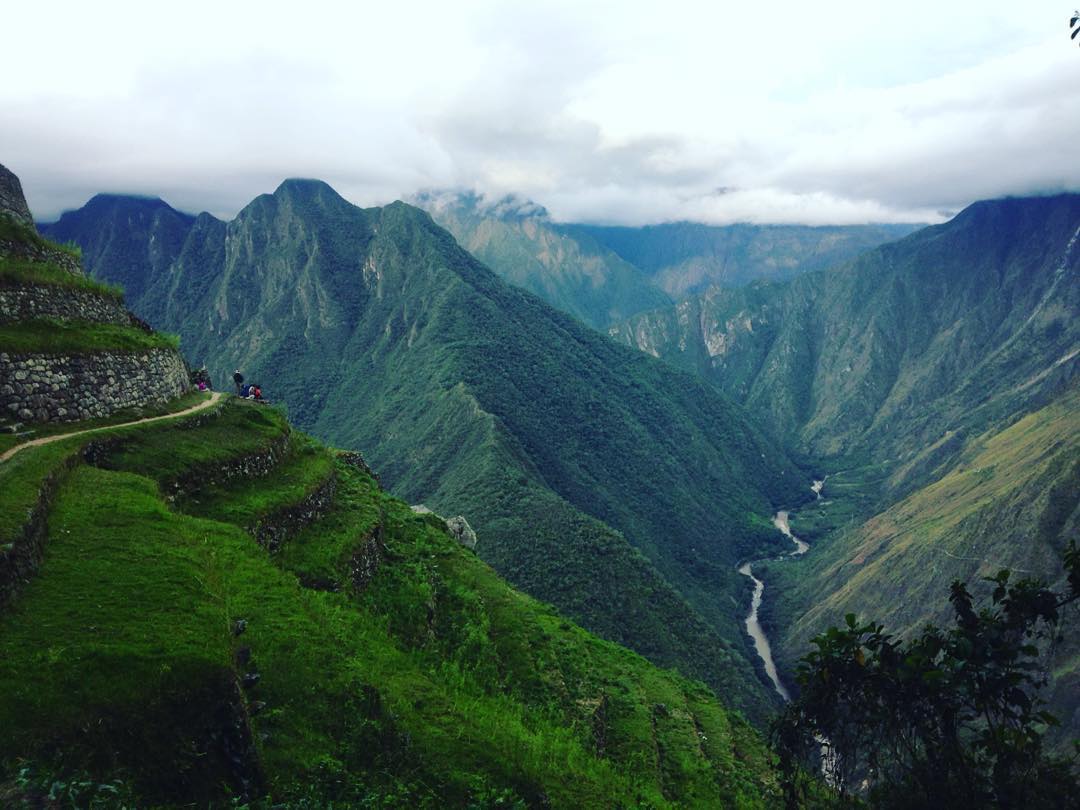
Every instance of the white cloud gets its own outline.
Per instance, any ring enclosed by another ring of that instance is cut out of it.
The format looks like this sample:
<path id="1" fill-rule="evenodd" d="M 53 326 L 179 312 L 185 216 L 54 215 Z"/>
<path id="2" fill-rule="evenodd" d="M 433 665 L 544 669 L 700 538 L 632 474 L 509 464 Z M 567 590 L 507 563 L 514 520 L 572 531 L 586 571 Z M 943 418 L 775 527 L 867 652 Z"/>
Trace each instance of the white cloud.
<path id="1" fill-rule="evenodd" d="M 753 9 L 695 2 L 418 2 L 339 4 L 310 0 L 306 3 L 192 3 L 163 12 L 141 2 L 24 4 L 5 10 L 9 64 L 22 66 L 20 81 L 0 84 L 0 160 L 21 176 L 34 212 L 44 220 L 102 190 L 160 195 L 178 207 L 228 216 L 287 176 L 320 176 L 360 205 L 381 203 L 426 187 L 469 186 L 496 197 L 513 191 L 544 203 L 556 219 L 635 223 L 685 218 L 714 222 L 862 222 L 929 218 L 987 195 L 1080 188 L 1080 50 L 1067 40 L 1068 9 L 1055 2 L 907 3 L 903 8 L 860 2 L 786 3 Z"/>

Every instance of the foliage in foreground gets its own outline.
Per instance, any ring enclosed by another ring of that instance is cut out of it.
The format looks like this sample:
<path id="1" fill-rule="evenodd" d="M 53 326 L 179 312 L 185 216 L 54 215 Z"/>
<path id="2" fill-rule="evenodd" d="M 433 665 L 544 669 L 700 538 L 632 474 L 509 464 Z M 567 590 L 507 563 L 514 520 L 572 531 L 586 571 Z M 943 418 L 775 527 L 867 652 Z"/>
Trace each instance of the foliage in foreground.
<path id="1" fill-rule="evenodd" d="M 847 614 L 845 628 L 831 628 L 813 640 L 817 649 L 803 658 L 796 674 L 801 693 L 778 720 L 773 731 L 788 778 L 789 804 L 799 806 L 809 781 L 806 773 L 826 749 L 824 772 L 842 799 L 858 804 L 865 798 L 873 807 L 912 808 L 922 807 L 1055 808 L 1080 806 L 1080 782 L 1074 762 L 1050 755 L 1043 746 L 1043 734 L 1057 719 L 1043 709 L 1038 694 L 1049 678 L 1038 658 L 1047 645 L 1056 643 L 1065 608 L 1080 598 L 1080 550 L 1073 541 L 1063 554 L 1068 584 L 1066 593 L 1056 593 L 1039 580 L 1027 578 L 1012 582 L 1008 569 L 986 579 L 994 586 L 990 605 L 976 612 L 971 593 L 959 580 L 952 584 L 950 599 L 956 614 L 955 627 L 944 629 L 928 624 L 919 636 L 906 643 L 886 633 L 879 623 L 858 624 L 854 614 Z"/>

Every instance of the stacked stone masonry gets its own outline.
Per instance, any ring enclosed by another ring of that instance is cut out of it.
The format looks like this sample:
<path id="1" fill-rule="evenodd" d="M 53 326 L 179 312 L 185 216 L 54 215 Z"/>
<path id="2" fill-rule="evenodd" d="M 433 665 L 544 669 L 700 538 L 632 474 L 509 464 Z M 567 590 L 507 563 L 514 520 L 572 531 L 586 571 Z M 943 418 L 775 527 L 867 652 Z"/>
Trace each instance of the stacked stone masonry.
<path id="1" fill-rule="evenodd" d="M 87 290 L 43 285 L 35 286 L 0 286 L 0 324 L 40 318 L 54 318 L 64 320 L 76 320 L 127 326 L 138 325 L 136 320 L 125 307 L 121 298 Z"/>
<path id="2" fill-rule="evenodd" d="M 40 422 L 53 421 L 63 422 L 107 416 L 122 409 L 166 402 L 184 393 L 189 387 L 189 373 L 179 352 L 168 349 L 154 349 L 143 352 L 104 352 L 86 356 L 53 354 L 27 355 L 0 352 L 0 421 Z"/>

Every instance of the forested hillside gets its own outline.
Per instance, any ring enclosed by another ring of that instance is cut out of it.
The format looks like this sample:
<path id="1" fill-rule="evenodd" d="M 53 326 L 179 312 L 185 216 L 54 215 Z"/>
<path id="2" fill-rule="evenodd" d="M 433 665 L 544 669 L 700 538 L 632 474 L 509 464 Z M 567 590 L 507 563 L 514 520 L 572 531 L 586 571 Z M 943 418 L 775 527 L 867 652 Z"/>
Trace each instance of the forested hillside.
<path id="1" fill-rule="evenodd" d="M 464 513 L 480 533 L 478 552 L 513 581 L 611 638 L 706 680 L 756 718 L 772 700 L 754 670 L 753 653 L 741 629 L 743 584 L 733 568 L 740 558 L 781 543 L 768 518 L 774 508 L 803 499 L 807 484 L 785 454 L 736 407 L 696 378 L 617 345 L 497 278 L 419 210 L 400 202 L 382 209 L 357 209 L 318 181 L 287 181 L 273 194 L 256 199 L 228 224 L 201 214 L 165 272 L 146 262 L 148 296 L 131 299 L 135 310 L 179 333 L 194 360 L 207 363 L 220 384 L 239 365 L 304 428 L 340 446 L 361 447 L 395 493 L 445 513 Z M 87 265 L 99 279 L 126 273 L 106 249 L 94 254 L 87 239 Z M 75 228 L 63 233 L 83 244 Z"/>
<path id="2" fill-rule="evenodd" d="M 1080 244 L 1080 195 L 978 202 L 948 222 L 875 249 L 836 269 L 805 275 L 782 285 L 759 284 L 738 290 L 714 290 L 681 303 L 674 309 L 641 315 L 611 330 L 622 340 L 682 367 L 691 368 L 748 406 L 797 447 L 817 457 L 857 454 L 878 460 L 911 458 L 959 431 L 979 431 L 1001 419 L 1044 403 L 1075 374 L 1080 358 Z"/>

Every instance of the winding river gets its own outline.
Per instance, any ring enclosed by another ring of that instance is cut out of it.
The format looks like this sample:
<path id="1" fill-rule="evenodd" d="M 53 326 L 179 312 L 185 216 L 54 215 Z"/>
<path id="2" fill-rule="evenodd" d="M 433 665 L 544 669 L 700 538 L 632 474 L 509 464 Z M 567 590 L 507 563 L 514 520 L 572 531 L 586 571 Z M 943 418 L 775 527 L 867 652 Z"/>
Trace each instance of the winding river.
<path id="1" fill-rule="evenodd" d="M 781 681 L 773 657 L 769 640 L 760 624 L 758 616 L 763 600 L 765 587 L 763 581 L 753 575 L 753 566 L 756 562 L 800 556 L 807 552 L 811 546 L 791 533 L 788 517 L 788 511 L 778 511 L 773 519 L 773 525 L 794 543 L 794 550 L 780 557 L 765 558 L 745 563 L 737 569 L 739 573 L 750 578 L 754 584 L 754 588 L 750 611 L 745 621 L 746 631 L 753 641 L 756 652 L 762 660 L 767 675 L 772 683 L 775 690 L 785 702 L 791 701 L 791 695 Z M 820 501 L 824 480 L 815 480 L 811 488 Z"/>

